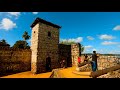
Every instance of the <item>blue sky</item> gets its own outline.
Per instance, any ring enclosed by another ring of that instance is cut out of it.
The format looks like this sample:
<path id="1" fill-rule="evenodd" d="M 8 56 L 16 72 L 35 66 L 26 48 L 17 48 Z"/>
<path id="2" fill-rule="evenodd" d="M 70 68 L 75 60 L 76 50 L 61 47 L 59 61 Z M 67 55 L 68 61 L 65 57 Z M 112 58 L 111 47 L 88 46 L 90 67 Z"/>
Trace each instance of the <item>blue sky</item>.
<path id="1" fill-rule="evenodd" d="M 92 53 L 93 50 L 95 50 L 99 53 L 120 53 L 120 12 L 0 12 L 0 40 L 3 39 L 5 39 L 11 46 L 18 40 L 23 40 L 22 35 L 25 32 L 23 31 L 27 31 L 31 36 L 31 30 L 30 26 L 35 19 L 35 18 L 39 17 L 46 20 L 58 25 L 62 26 L 62 28 L 60 30 L 60 40 L 66 40 L 69 42 L 73 41 L 78 42 L 80 42 L 84 47 L 85 45 L 85 49 L 84 53 Z M 30 40 L 26 41 L 30 44 Z"/>

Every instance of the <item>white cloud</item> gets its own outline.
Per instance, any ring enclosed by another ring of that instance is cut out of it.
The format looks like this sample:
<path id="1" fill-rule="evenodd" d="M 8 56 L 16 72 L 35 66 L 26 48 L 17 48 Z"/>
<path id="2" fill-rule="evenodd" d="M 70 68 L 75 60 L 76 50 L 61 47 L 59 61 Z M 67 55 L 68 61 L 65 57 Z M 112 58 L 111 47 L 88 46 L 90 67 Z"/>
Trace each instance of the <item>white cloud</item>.
<path id="1" fill-rule="evenodd" d="M 7 18 L 3 18 L 1 22 L 0 23 L 0 29 L 3 29 L 7 31 L 16 27 L 16 23 L 15 23 L 11 20 Z"/>
<path id="2" fill-rule="evenodd" d="M 90 45 L 86 45 L 88 46 L 84 46 L 84 53 L 88 53 L 92 51 L 90 50 L 94 47 Z"/>
<path id="3" fill-rule="evenodd" d="M 111 40 L 117 38 L 112 36 L 113 35 L 102 34 L 104 35 L 100 35 L 99 38 L 103 40 Z"/>
<path id="4" fill-rule="evenodd" d="M 90 36 L 87 36 L 87 39 L 90 40 L 94 40 L 94 38 Z"/>
<path id="5" fill-rule="evenodd" d="M 20 12 L 6 12 L 9 14 L 17 17 L 18 16 L 20 15 Z"/>
<path id="6" fill-rule="evenodd" d="M 105 41 L 100 44 L 105 45 L 114 45 L 118 44 L 118 42 L 106 41 Z"/>
<path id="7" fill-rule="evenodd" d="M 85 49 L 89 49 L 93 47 L 90 45 L 87 46 L 85 46 Z"/>
<path id="8" fill-rule="evenodd" d="M 96 51 L 98 50 L 94 48 L 93 50 L 92 48 L 92 51 Z"/>
<path id="9" fill-rule="evenodd" d="M 31 12 L 34 14 L 38 14 L 38 12 Z"/>
<path id="10" fill-rule="evenodd" d="M 113 30 L 117 31 L 120 30 L 120 25 L 118 25 L 114 27 Z"/>
<path id="11" fill-rule="evenodd" d="M 106 53 L 111 54 L 119 54 L 120 52 L 120 51 L 116 50 L 112 50 Z"/>
<path id="12" fill-rule="evenodd" d="M 65 39 L 61 39 L 61 41 L 74 42 L 79 43 L 83 41 L 83 37 L 79 37 L 77 38 Z"/>

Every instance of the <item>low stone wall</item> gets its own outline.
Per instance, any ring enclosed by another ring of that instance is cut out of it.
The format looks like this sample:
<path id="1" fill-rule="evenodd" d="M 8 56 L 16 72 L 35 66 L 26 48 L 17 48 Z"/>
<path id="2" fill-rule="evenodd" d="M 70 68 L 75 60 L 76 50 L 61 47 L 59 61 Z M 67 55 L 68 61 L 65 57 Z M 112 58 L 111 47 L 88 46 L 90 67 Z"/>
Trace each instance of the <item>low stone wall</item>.
<path id="1" fill-rule="evenodd" d="M 111 56 L 103 56 L 103 55 L 99 57 L 98 60 L 98 70 L 100 70 L 108 68 L 115 66 L 119 63 L 119 59 L 117 57 Z"/>
<path id="2" fill-rule="evenodd" d="M 97 61 L 98 61 L 98 70 L 101 70 L 115 66 L 120 63 L 119 59 L 117 57 L 113 56 L 108 56 L 100 55 Z M 91 64 L 86 64 L 88 65 L 85 65 L 81 67 L 79 67 L 79 71 L 91 71 L 92 69 L 91 68 Z M 85 61 L 83 59 L 85 58 L 82 56 L 81 55 L 82 60 L 81 64 L 82 63 Z M 90 56 L 89 55 L 89 57 L 90 57 Z M 90 60 L 91 62 L 91 59 Z"/>
<path id="3" fill-rule="evenodd" d="M 8 48 L 6 49 L 0 49 L 0 75 L 6 74 L 10 74 L 18 72 L 26 71 L 31 70 L 31 50 L 29 49 L 23 50 L 25 49 L 16 49 Z"/>
<path id="4" fill-rule="evenodd" d="M 107 74 L 102 75 L 96 78 L 120 78 L 120 70 L 115 70 L 117 71 L 112 71 L 107 73 Z"/>
<path id="5" fill-rule="evenodd" d="M 92 71 L 92 69 L 91 64 L 87 64 L 85 65 L 81 67 L 80 66 L 78 71 L 83 72 L 87 72 Z"/>

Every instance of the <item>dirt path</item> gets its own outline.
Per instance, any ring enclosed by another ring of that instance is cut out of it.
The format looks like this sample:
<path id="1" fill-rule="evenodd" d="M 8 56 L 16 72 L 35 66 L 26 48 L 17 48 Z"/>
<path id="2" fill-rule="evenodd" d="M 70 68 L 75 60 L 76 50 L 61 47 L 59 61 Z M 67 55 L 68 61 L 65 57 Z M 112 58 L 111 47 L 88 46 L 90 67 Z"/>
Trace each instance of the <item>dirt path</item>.
<path id="1" fill-rule="evenodd" d="M 51 74 L 51 72 L 38 74 L 34 74 L 30 71 L 26 72 L 24 72 L 10 75 L 1 77 L 2 78 L 49 78 Z"/>
<path id="2" fill-rule="evenodd" d="M 68 78 L 92 78 L 89 76 L 90 72 L 80 72 L 77 74 L 78 73 L 74 73 L 75 69 L 75 67 L 69 67 L 71 68 L 62 69 L 59 71 L 63 77 Z"/>
<path id="3" fill-rule="evenodd" d="M 73 71 L 75 71 L 75 67 L 68 67 L 70 68 L 60 69 L 59 72 L 63 77 L 64 78 L 90 78 L 89 75 L 90 72 L 79 72 L 79 74 L 77 74 Z M 49 78 L 52 73 L 52 72 L 43 73 L 39 74 L 34 74 L 30 71 L 26 71 L 28 72 L 24 72 L 10 75 L 1 77 L 0 78 Z"/>

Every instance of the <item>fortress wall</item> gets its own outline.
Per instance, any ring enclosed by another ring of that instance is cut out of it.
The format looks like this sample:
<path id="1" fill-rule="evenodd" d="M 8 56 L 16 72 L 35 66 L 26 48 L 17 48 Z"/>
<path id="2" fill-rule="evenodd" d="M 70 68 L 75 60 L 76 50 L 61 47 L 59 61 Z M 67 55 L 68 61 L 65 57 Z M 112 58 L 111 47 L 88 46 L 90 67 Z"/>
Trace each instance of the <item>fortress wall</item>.
<path id="1" fill-rule="evenodd" d="M 3 49 L 4 48 L 0 49 L 0 72 L 3 73 L 8 73 L 6 72 L 12 73 L 16 72 L 27 71 L 31 69 L 31 50 L 29 49 L 30 50 L 26 49 L 26 50 L 21 49 L 17 49 L 7 48 Z"/>

